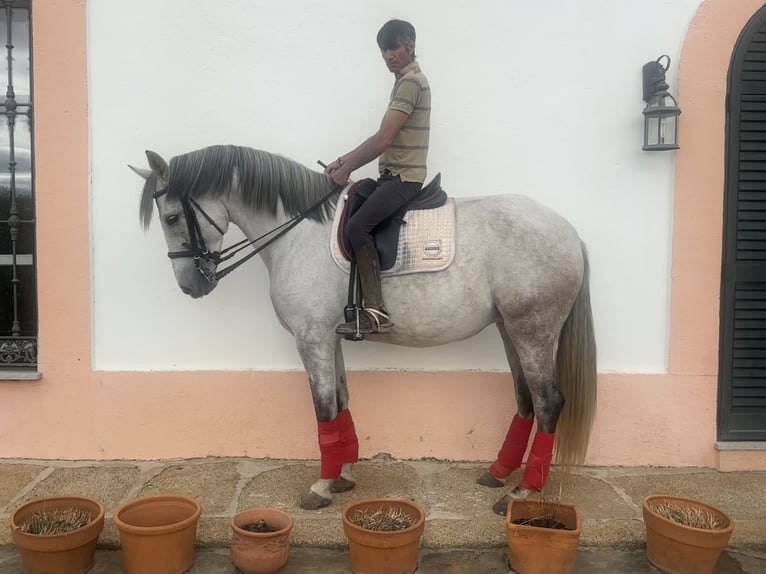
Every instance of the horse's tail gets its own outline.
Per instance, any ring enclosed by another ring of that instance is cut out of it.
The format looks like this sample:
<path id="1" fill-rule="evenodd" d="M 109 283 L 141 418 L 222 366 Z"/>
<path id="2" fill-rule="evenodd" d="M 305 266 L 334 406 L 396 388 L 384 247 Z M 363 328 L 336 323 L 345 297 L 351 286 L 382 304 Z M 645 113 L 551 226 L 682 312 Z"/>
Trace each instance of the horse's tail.
<path id="1" fill-rule="evenodd" d="M 559 336 L 556 364 L 556 375 L 560 390 L 564 394 L 565 402 L 557 425 L 556 442 L 556 457 L 558 464 L 566 467 L 583 464 L 585 458 L 596 409 L 597 395 L 596 347 L 593 325 L 589 286 L 589 264 L 585 245 L 581 242 L 584 268 L 582 283 L 577 297 Z"/>

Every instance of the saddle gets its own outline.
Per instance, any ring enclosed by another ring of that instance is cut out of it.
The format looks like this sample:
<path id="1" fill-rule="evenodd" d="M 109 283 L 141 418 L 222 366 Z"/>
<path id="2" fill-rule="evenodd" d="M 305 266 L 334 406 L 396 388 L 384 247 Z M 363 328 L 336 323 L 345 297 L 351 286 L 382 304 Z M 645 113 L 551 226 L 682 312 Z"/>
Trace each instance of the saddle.
<path id="1" fill-rule="evenodd" d="M 378 250 L 381 270 L 387 270 L 392 268 L 396 262 L 398 244 L 402 226 L 406 224 L 404 217 L 408 210 L 423 210 L 443 207 L 449 198 L 440 185 L 441 175 L 439 172 L 430 183 L 423 187 L 419 193 L 392 215 L 377 226 L 372 233 L 376 249 Z M 353 259 L 351 247 L 345 232 L 347 222 L 377 188 L 377 181 L 367 178 L 354 183 L 349 190 L 338 225 L 338 245 L 343 256 L 349 261 Z"/>

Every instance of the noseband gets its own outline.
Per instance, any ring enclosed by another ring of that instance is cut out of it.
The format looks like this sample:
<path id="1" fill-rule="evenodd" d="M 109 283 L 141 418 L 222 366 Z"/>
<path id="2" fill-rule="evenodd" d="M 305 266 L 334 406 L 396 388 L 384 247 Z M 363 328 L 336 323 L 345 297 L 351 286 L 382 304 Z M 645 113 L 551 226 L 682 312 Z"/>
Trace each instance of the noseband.
<path id="1" fill-rule="evenodd" d="M 202 208 L 194 198 L 186 197 L 181 199 L 182 206 L 189 236 L 189 242 L 181 243 L 185 250 L 175 251 L 169 251 L 167 255 L 171 259 L 193 257 L 195 267 L 210 283 L 215 285 L 218 280 L 215 273 L 202 266 L 201 261 L 208 261 L 218 265 L 223 259 L 221 251 L 209 251 L 200 227 L 197 211 L 223 236 L 224 232 L 218 225 Z M 155 200 L 167 193 L 167 187 L 152 194 Z"/>
<path id="2" fill-rule="evenodd" d="M 190 241 L 182 243 L 183 251 L 169 251 L 167 256 L 171 259 L 184 258 L 192 258 L 196 269 L 213 285 L 251 258 L 259 253 L 306 218 L 309 214 L 342 189 L 342 186 L 336 186 L 316 203 L 303 212 L 252 241 L 245 239 L 226 248 L 221 251 L 212 251 L 208 249 L 201 230 L 197 213 L 198 212 L 223 236 L 224 232 L 220 227 L 204 210 L 193 197 L 182 197 L 181 201 Z M 253 251 L 227 267 L 218 271 L 212 271 L 202 265 L 203 261 L 211 262 L 216 266 L 230 259 L 251 245 Z M 153 195 L 155 200 L 168 193 L 168 187 L 156 191 Z M 269 238 L 260 245 L 254 245 L 265 238 Z"/>

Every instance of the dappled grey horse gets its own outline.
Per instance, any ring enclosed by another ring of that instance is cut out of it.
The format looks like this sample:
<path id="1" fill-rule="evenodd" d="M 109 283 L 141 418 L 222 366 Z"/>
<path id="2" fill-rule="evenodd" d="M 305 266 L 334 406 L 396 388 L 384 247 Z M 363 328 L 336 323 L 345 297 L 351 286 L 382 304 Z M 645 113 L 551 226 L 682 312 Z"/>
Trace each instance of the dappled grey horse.
<path id="1" fill-rule="evenodd" d="M 596 405 L 595 345 L 590 304 L 587 253 L 575 229 L 554 211 L 520 195 L 456 199 L 456 242 L 454 262 L 445 271 L 384 277 L 382 289 L 394 325 L 390 333 L 368 337 L 376 341 L 415 347 L 439 345 L 466 339 L 495 323 L 503 341 L 515 387 L 517 409 L 496 460 L 477 481 L 484 486 L 500 487 L 512 471 L 521 467 L 535 419 L 537 426 L 521 482 L 495 504 L 495 511 L 504 513 L 509 497 L 523 497 L 544 487 L 555 447 L 558 463 L 566 467 L 584 462 Z M 318 427 L 321 474 L 300 502 L 304 508 L 315 509 L 331 504 L 332 494 L 353 488 L 352 464 L 358 460 L 358 442 L 351 413 L 341 343 L 334 327 L 342 320 L 349 276 L 330 259 L 331 217 L 339 192 L 327 176 L 283 157 L 246 147 L 213 146 L 171 158 L 169 164 L 154 152 L 147 152 L 150 170 L 132 168 L 146 179 L 140 209 L 143 226 L 148 227 L 156 204 L 177 281 L 183 292 L 197 299 L 209 293 L 230 268 L 224 269 L 223 237 L 231 222 L 242 230 L 249 244 L 260 244 L 260 255 L 269 272 L 271 300 L 280 323 L 293 335 L 310 383 Z"/>

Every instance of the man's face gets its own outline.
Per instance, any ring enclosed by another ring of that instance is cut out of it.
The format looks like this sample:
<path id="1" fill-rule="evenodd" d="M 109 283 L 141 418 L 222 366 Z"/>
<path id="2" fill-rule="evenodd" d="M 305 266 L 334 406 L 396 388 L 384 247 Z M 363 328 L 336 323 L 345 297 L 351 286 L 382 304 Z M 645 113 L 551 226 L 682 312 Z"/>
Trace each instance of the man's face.
<path id="1" fill-rule="evenodd" d="M 388 68 L 392 73 L 397 74 L 404 68 L 412 62 L 414 58 L 414 46 L 411 44 L 405 44 L 400 41 L 395 49 L 387 49 L 381 50 L 382 56 Z"/>

